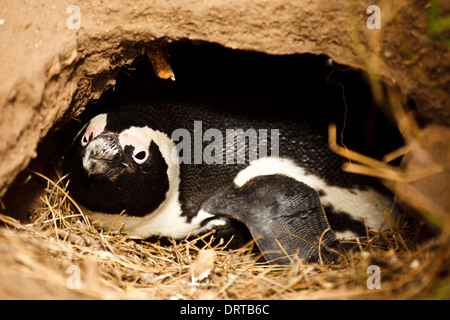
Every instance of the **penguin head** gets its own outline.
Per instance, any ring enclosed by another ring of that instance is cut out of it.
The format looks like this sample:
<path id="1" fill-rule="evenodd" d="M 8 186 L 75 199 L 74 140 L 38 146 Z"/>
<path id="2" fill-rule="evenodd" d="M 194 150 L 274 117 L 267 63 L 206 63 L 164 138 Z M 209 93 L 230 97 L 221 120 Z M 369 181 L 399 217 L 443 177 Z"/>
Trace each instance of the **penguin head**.
<path id="1" fill-rule="evenodd" d="M 136 216 L 144 216 L 153 211 L 165 201 L 173 175 L 169 174 L 168 152 L 170 139 L 162 133 L 149 127 L 147 119 L 136 114 L 120 112 L 114 113 L 100 114 L 87 123 L 76 136 L 69 151 L 65 156 L 64 169 L 70 176 L 69 191 L 80 204 L 90 210 L 105 213 L 120 213 L 124 210 L 127 215 Z"/>
<path id="2" fill-rule="evenodd" d="M 131 175 L 136 172 L 142 171 L 144 172 L 148 171 L 152 163 L 150 156 L 151 135 L 152 133 L 148 127 L 134 127 L 125 128 L 120 132 L 109 131 L 103 126 L 105 114 L 101 114 L 93 119 L 88 124 L 85 130 L 82 130 L 77 137 L 81 136 L 79 143 L 83 169 L 88 176 L 107 179 L 113 181 L 123 175 Z"/>

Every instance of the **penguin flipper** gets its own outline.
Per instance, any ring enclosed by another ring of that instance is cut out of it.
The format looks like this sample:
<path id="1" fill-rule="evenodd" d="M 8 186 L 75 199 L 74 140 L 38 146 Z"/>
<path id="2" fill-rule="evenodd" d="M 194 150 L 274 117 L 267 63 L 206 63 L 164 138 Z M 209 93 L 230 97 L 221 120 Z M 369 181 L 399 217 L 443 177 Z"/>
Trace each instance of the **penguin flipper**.
<path id="1" fill-rule="evenodd" d="M 315 190 L 303 183 L 287 176 L 276 174 L 259 176 L 250 180 L 241 187 L 234 186 L 223 190 L 214 195 L 203 204 L 202 210 L 217 216 L 228 216 L 239 220 L 246 225 L 256 242 L 260 250 L 268 262 L 276 264 L 287 264 L 295 262 L 295 255 L 309 262 L 322 261 L 327 264 L 337 259 L 339 255 L 338 251 L 344 249 L 346 245 L 341 243 L 330 228 L 318 195 Z"/>

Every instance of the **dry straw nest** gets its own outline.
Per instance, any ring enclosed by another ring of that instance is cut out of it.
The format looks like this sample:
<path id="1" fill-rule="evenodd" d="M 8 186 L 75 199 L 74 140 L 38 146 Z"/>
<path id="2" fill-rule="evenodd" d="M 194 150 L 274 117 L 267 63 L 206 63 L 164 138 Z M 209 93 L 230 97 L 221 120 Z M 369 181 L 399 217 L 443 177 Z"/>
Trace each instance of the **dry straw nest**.
<path id="1" fill-rule="evenodd" d="M 55 182 L 35 172 L 47 181 L 46 195 L 42 198 L 42 208 L 31 213 L 31 223 L 24 224 L 1 214 L 0 219 L 6 227 L 0 229 L 0 294 L 3 298 L 116 299 L 389 299 L 431 298 L 441 299 L 450 297 L 449 257 L 449 215 L 437 216 L 437 230 L 430 236 L 425 236 L 424 223 L 408 219 L 401 226 L 388 221 L 390 228 L 386 231 L 367 230 L 367 239 L 357 241 L 359 250 L 347 253 L 339 263 L 330 265 L 304 264 L 300 261 L 290 266 L 275 266 L 259 262 L 260 255 L 254 250 L 254 242 L 238 250 L 227 249 L 227 243 L 213 244 L 214 232 L 198 238 L 175 241 L 165 244 L 133 240 L 122 234 L 112 234 L 106 230 L 96 230 L 65 190 L 68 182 L 64 177 Z M 335 144 L 335 134 L 331 129 L 330 144 L 335 151 L 349 157 L 351 165 L 347 170 L 362 171 L 366 174 L 377 175 L 401 185 L 411 185 L 420 178 L 411 178 L 411 172 L 401 170 L 357 154 Z M 370 289 L 367 284 L 369 264 L 381 267 L 380 289 Z M 418 134 L 406 139 L 409 144 L 414 143 L 420 146 L 424 143 Z M 401 128 L 405 132 L 411 132 L 411 120 L 402 123 L 409 129 Z M 412 150 L 407 144 L 402 153 Z M 448 139 L 445 135 L 439 135 L 439 140 Z"/>

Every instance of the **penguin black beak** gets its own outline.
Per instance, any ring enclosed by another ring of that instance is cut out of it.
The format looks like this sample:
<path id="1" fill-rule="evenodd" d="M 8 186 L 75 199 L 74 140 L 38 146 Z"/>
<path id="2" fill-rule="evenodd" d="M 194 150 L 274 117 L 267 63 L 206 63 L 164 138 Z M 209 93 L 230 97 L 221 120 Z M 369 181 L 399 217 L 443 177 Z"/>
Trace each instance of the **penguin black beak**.
<path id="1" fill-rule="evenodd" d="M 118 140 L 116 136 L 111 134 L 101 135 L 96 138 L 89 143 L 86 147 L 84 155 L 82 159 L 82 164 L 84 170 L 88 176 L 95 175 L 104 175 L 113 170 L 116 165 L 117 161 L 114 159 L 119 152 Z"/>

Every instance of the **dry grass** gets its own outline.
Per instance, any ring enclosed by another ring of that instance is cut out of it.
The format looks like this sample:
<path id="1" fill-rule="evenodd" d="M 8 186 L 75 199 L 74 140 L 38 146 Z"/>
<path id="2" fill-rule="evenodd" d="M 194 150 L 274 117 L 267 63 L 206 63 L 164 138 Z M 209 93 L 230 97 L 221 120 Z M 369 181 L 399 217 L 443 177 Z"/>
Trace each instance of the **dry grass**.
<path id="1" fill-rule="evenodd" d="M 0 215 L 6 228 L 0 228 L 0 250 L 2 254 L 0 265 L 0 297 L 5 298 L 20 298 L 43 299 L 51 298 L 88 299 L 318 299 L 362 299 L 448 298 L 450 294 L 448 272 L 449 253 L 448 249 L 448 238 L 437 238 L 423 245 L 418 242 L 418 226 L 406 225 L 400 227 L 392 225 L 390 230 L 380 233 L 370 230 L 368 240 L 359 244 L 361 251 L 348 254 L 346 260 L 336 265 L 305 265 L 300 262 L 292 266 L 274 266 L 255 262 L 259 255 L 252 253 L 252 244 L 239 250 L 228 250 L 226 244 L 211 246 L 214 233 L 193 240 L 173 241 L 171 245 L 163 246 L 158 243 L 131 240 L 125 235 L 114 235 L 93 228 L 68 195 L 62 179 L 57 184 L 49 180 L 46 194 L 42 199 L 43 207 L 32 214 L 32 223 L 24 225 L 8 217 Z M 374 264 L 381 267 L 381 289 L 368 289 L 366 283 L 368 275 L 367 267 Z M 81 279 L 81 288 L 74 288 L 77 274 Z"/>
<path id="2" fill-rule="evenodd" d="M 409 221 L 399 227 L 388 219 L 389 229 L 380 233 L 375 230 L 367 230 L 367 239 L 358 243 L 359 251 L 348 253 L 340 263 L 331 265 L 304 264 L 300 261 L 290 266 L 275 266 L 256 262 L 260 256 L 252 252 L 253 242 L 238 250 L 229 250 L 226 243 L 212 246 L 213 233 L 192 240 L 172 241 L 170 245 L 133 240 L 124 235 L 111 234 L 107 231 L 95 229 L 66 191 L 65 179 L 54 182 L 39 174 L 47 183 L 46 193 L 42 198 L 42 207 L 31 214 L 31 224 L 22 224 L 9 217 L 0 214 L 0 219 L 5 227 L 0 229 L 0 298 L 66 299 L 414 299 L 419 298 L 450 299 L 450 215 L 445 206 L 435 206 L 436 195 L 414 183 L 423 179 L 437 177 L 433 184 L 439 186 L 439 175 L 448 175 L 448 160 L 450 153 L 447 149 L 443 162 L 412 170 L 393 167 L 388 163 L 391 159 L 407 152 L 424 149 L 437 141 L 446 140 L 449 146 L 450 133 L 434 135 L 431 141 L 424 138 L 412 119 L 393 103 L 399 127 L 405 138 L 406 146 L 387 156 L 385 161 L 377 161 L 336 145 L 336 132 L 330 129 L 330 148 L 350 160 L 345 170 L 376 176 L 390 181 L 391 186 L 403 188 L 403 200 L 421 212 L 421 217 L 431 217 L 438 232 L 432 237 L 424 237 L 423 224 Z M 368 265 L 378 265 L 381 271 L 381 289 L 368 289 Z M 397 100 L 395 94 L 390 101 Z M 76 282 L 78 275 L 82 283 Z"/>

